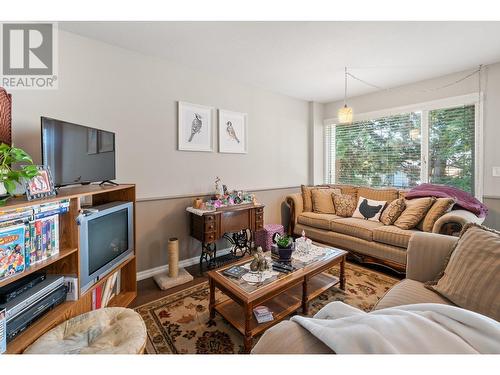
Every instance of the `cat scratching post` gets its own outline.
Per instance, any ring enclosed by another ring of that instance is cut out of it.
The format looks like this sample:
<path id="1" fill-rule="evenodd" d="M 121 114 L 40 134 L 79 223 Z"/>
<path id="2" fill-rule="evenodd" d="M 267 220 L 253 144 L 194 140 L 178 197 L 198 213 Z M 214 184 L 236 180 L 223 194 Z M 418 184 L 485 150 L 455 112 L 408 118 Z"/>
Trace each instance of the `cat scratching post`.
<path id="1" fill-rule="evenodd" d="M 168 242 L 167 248 L 168 256 L 168 271 L 154 276 L 154 279 L 160 289 L 165 290 L 188 282 L 193 280 L 193 276 L 188 273 L 184 268 L 178 268 L 179 256 L 179 243 L 177 238 L 170 238 Z"/>

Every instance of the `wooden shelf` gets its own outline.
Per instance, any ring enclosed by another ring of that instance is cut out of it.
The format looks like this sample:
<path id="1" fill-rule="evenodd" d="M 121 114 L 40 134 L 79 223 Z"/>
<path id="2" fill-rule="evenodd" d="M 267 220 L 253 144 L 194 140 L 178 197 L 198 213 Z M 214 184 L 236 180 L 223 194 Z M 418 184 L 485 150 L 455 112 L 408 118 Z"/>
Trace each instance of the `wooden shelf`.
<path id="1" fill-rule="evenodd" d="M 7 344 L 7 354 L 15 354 L 22 353 L 26 347 L 36 340 L 44 333 L 53 328 L 67 319 L 71 317 L 71 309 L 75 306 L 76 302 L 64 302 L 54 308 L 37 320 L 16 338 Z"/>
<path id="2" fill-rule="evenodd" d="M 133 260 L 135 259 L 135 255 L 128 258 L 122 263 L 117 266 L 110 272 L 105 276 L 98 281 L 82 294 L 81 297 L 83 297 L 90 294 L 94 289 L 106 282 L 106 280 L 116 272 L 120 270 Z"/>
<path id="3" fill-rule="evenodd" d="M 33 206 L 66 199 L 70 200 L 69 212 L 60 217 L 60 245 L 61 249 L 59 253 L 43 261 L 30 266 L 23 272 L 0 282 L 0 288 L 35 272 L 44 270 L 51 274 L 74 274 L 78 277 L 80 283 L 79 238 L 78 227 L 75 220 L 78 215 L 81 204 L 81 197 L 91 197 L 92 205 L 97 205 L 111 202 L 122 201 L 132 202 L 135 208 L 136 199 L 135 194 L 135 185 L 131 184 L 114 186 L 106 185 L 104 186 L 92 185 L 61 188 L 56 196 L 39 200 L 29 201 L 24 197 L 10 199 L 1 209 L 9 209 Z M 78 301 L 67 301 L 49 311 L 22 332 L 13 340 L 7 344 L 7 353 L 21 353 L 31 344 L 42 335 L 64 321 L 91 310 L 92 302 L 92 289 L 101 284 L 112 274 L 117 270 L 121 270 L 121 292 L 110 301 L 109 306 L 128 306 L 137 296 L 135 251 L 136 246 L 134 234 L 134 254 L 100 280 L 88 291 L 80 295 Z M 133 220 L 135 225 L 135 209 Z"/>
<path id="4" fill-rule="evenodd" d="M 72 249 L 62 249 L 59 253 L 48 258 L 27 268 L 26 268 L 24 272 L 20 273 L 1 281 L 0 284 L 0 288 L 22 278 L 32 273 L 39 271 L 48 266 L 68 256 L 73 253 L 78 251 L 77 247 Z"/>
<path id="5" fill-rule="evenodd" d="M 16 197 L 8 200 L 4 206 L 2 206 L 2 210 L 31 206 L 68 199 L 100 194 L 123 190 L 129 188 L 133 188 L 136 186 L 132 184 L 122 184 L 117 186 L 103 185 L 104 186 L 96 185 L 92 185 L 68 187 L 63 187 L 58 190 L 58 194 L 52 197 L 28 201 L 25 196 Z"/>
<path id="6" fill-rule="evenodd" d="M 110 300 L 107 307 L 115 307 L 119 306 L 123 307 L 125 306 L 129 306 L 136 297 L 138 293 L 134 292 L 130 291 L 131 292 L 123 292 L 117 295 Z"/>

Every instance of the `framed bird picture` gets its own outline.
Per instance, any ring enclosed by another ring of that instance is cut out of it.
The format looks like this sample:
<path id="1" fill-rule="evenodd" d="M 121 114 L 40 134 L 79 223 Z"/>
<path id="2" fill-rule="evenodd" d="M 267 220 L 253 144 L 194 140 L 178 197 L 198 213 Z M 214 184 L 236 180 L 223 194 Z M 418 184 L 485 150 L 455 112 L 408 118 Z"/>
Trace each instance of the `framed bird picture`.
<path id="1" fill-rule="evenodd" d="M 213 107 L 206 106 L 178 101 L 178 149 L 186 151 L 198 151 L 213 152 L 213 129 L 212 125 L 213 115 Z"/>
<path id="2" fill-rule="evenodd" d="M 224 110 L 219 110 L 219 153 L 239 153 L 244 154 L 248 152 L 247 145 L 247 114 L 243 113 Z"/>

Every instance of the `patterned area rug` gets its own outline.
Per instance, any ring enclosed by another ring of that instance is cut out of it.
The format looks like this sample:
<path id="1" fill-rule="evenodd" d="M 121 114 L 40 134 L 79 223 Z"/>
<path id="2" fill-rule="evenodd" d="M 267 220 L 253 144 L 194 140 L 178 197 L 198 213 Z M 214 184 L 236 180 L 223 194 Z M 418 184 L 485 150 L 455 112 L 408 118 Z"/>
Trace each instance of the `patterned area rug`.
<path id="1" fill-rule="evenodd" d="M 226 354 L 243 353 L 243 336 L 218 314 L 213 322 L 209 322 L 209 314 L 208 310 L 209 298 L 208 281 L 136 308 L 143 318 L 147 327 L 149 340 L 146 349 L 148 354 Z M 399 280 L 386 275 L 351 263 L 346 263 L 346 291 L 333 287 L 310 302 L 309 315 L 313 315 L 329 302 L 336 301 L 341 301 L 364 310 L 369 311 L 391 286 Z M 216 298 L 218 302 L 227 298 L 223 293 L 217 290 Z M 337 266 L 327 272 L 338 276 L 339 270 Z"/>

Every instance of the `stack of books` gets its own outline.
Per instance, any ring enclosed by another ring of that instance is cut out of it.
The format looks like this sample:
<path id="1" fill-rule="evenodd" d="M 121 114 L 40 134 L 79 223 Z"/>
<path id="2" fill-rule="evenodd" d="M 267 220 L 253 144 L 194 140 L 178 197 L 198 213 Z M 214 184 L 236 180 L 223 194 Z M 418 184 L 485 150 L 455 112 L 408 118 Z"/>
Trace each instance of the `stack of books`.
<path id="1" fill-rule="evenodd" d="M 0 210 L 0 280 L 22 272 L 28 267 L 59 253 L 59 214 L 63 214 L 69 211 L 69 199 L 27 207 L 6 209 Z"/>
<path id="2" fill-rule="evenodd" d="M 259 324 L 267 322 L 275 320 L 274 319 L 273 314 L 268 307 L 264 306 L 258 306 L 253 309 L 253 311 L 257 321 Z"/>
<path id="3" fill-rule="evenodd" d="M 120 287 L 120 271 L 117 271 L 109 277 L 106 281 L 102 283 L 92 290 L 92 310 L 107 307 L 111 299 L 119 293 Z"/>

